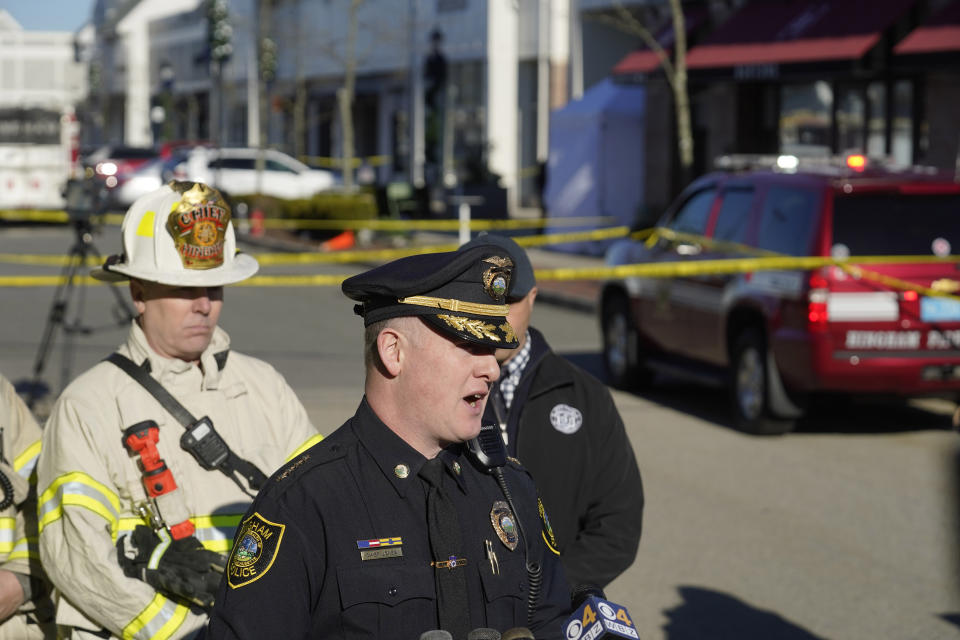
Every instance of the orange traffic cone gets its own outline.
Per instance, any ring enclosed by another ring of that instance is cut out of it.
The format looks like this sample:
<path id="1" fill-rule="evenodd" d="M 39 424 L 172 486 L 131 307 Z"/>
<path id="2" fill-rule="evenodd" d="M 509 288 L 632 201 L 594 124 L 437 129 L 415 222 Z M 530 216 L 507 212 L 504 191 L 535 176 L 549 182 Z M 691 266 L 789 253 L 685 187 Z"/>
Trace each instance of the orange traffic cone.
<path id="1" fill-rule="evenodd" d="M 258 237 L 263 235 L 265 230 L 264 219 L 264 213 L 259 209 L 254 209 L 250 215 L 250 231 L 251 235 Z"/>
<path id="2" fill-rule="evenodd" d="M 347 230 L 339 234 L 322 243 L 322 249 L 329 251 L 344 250 L 349 249 L 355 246 L 355 233 L 351 230 Z"/>

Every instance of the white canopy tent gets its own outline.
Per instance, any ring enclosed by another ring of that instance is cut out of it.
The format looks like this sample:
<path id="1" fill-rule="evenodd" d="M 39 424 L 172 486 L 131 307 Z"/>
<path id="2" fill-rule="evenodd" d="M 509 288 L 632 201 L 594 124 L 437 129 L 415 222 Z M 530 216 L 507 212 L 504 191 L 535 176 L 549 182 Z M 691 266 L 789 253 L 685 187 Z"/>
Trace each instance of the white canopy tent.
<path id="1" fill-rule="evenodd" d="M 579 99 L 552 113 L 550 119 L 550 137 L 544 198 L 548 219 L 571 217 L 613 217 L 617 224 L 632 225 L 644 198 L 645 146 L 645 88 L 641 85 L 618 84 L 607 78 L 591 88 Z M 583 241 L 546 246 L 563 251 L 598 255 L 602 253 L 610 241 Z M 556 233 L 580 229 L 593 229 L 598 225 L 572 226 L 548 226 L 548 232 Z"/>

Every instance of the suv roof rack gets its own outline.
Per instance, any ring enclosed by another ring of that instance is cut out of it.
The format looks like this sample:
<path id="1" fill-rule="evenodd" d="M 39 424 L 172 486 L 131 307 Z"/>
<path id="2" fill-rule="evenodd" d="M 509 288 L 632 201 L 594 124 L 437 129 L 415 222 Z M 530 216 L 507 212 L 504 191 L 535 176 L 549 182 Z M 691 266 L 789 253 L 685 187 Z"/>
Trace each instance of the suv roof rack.
<path id="1" fill-rule="evenodd" d="M 862 173 L 866 171 L 888 173 L 943 174 L 944 170 L 935 167 L 915 165 L 904 167 L 893 167 L 885 159 L 871 158 L 859 153 L 851 153 L 843 155 L 810 156 L 787 154 L 730 154 L 719 156 L 714 161 L 715 169 L 725 171 L 766 170 L 785 173 L 795 173 L 799 171 L 818 173 L 833 176 L 848 176 Z"/>
<path id="2" fill-rule="evenodd" d="M 865 167 L 867 163 L 866 159 L 863 155 L 843 156 L 799 156 L 791 154 L 728 154 L 717 157 L 714 162 L 716 168 L 722 170 L 735 171 L 763 169 L 786 172 L 795 172 L 800 170 L 809 171 L 809 170 L 835 172 Z M 849 164 L 851 158 L 856 159 L 853 165 Z"/>

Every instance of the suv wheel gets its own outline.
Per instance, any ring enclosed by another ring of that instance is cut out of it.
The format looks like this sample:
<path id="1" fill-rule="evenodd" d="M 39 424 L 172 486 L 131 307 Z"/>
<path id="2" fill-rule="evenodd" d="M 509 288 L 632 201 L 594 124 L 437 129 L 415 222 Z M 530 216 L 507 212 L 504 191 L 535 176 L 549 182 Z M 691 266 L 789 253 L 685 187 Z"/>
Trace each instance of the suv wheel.
<path id="1" fill-rule="evenodd" d="M 647 385 L 651 380 L 652 374 L 642 367 L 638 353 L 638 335 L 633 327 L 627 300 L 623 295 L 615 295 L 604 303 L 602 314 L 603 346 L 604 365 L 611 385 L 620 389 L 629 389 Z"/>
<path id="2" fill-rule="evenodd" d="M 760 435 L 780 435 L 793 429 L 794 420 L 778 418 L 771 413 L 768 402 L 768 394 L 769 377 L 766 361 L 766 345 L 761 333 L 755 329 L 747 329 L 740 333 L 734 343 L 732 362 L 732 378 L 730 386 L 731 402 L 736 428 L 745 432 Z"/>

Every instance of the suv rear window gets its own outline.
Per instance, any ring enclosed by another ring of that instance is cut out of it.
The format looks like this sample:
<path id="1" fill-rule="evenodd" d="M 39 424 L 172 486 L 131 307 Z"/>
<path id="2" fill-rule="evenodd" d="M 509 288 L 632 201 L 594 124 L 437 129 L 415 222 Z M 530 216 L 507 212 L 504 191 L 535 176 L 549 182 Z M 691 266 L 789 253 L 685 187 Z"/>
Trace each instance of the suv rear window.
<path id="1" fill-rule="evenodd" d="M 886 193 L 872 193 L 864 195 L 839 196 L 835 197 L 832 246 L 844 245 L 851 255 L 930 255 L 935 253 L 934 242 L 938 240 L 937 255 L 955 253 L 960 244 L 960 195 L 925 195 Z"/>

